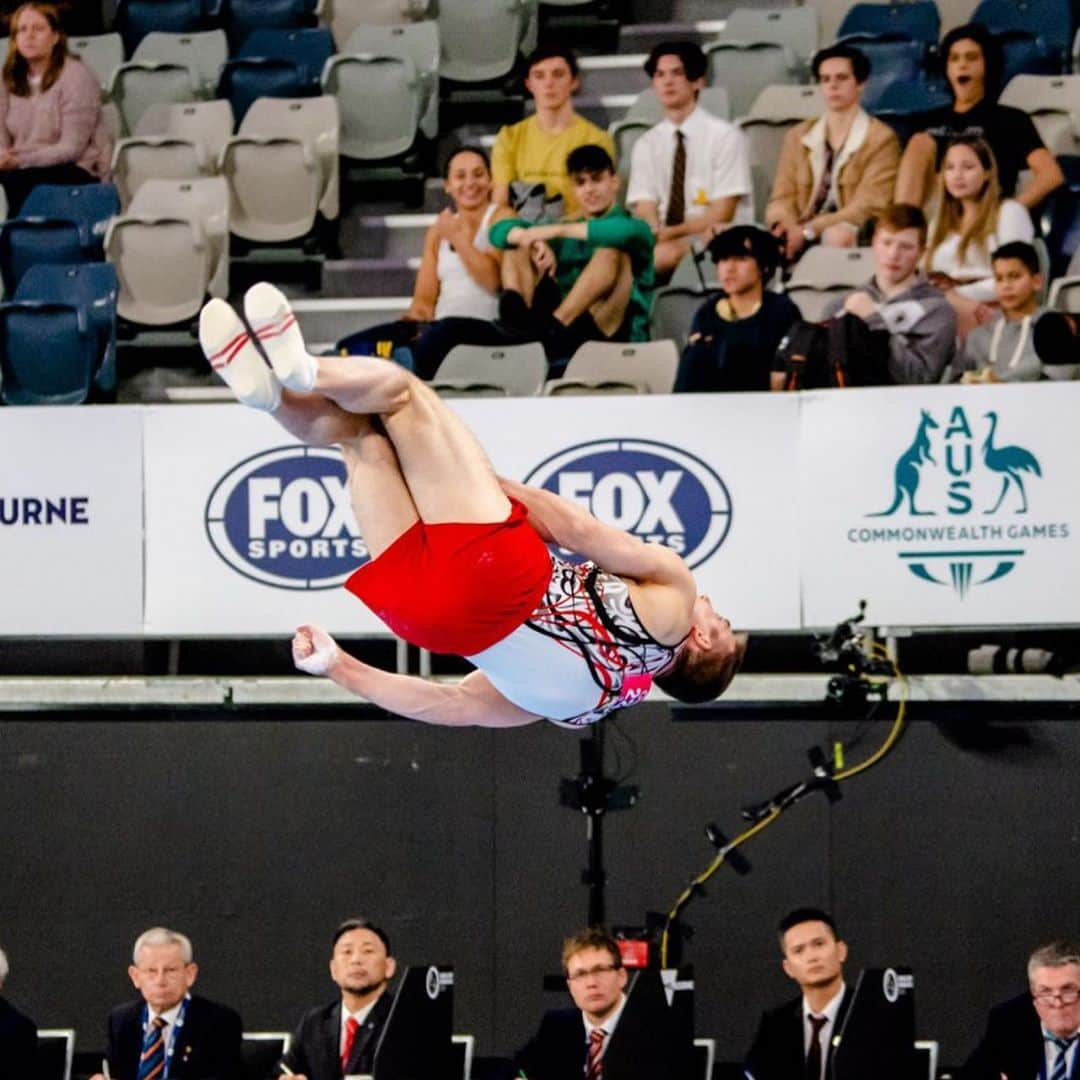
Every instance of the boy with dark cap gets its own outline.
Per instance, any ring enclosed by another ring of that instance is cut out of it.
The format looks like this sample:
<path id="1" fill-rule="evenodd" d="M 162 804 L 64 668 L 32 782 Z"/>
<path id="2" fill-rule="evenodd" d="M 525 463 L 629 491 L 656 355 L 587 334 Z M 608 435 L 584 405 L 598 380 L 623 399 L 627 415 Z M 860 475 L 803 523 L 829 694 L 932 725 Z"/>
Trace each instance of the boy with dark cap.
<path id="1" fill-rule="evenodd" d="M 554 224 L 531 225 L 522 219 L 506 218 L 492 225 L 489 237 L 494 247 L 508 250 L 503 262 L 504 293 L 500 299 L 500 321 L 510 334 L 524 339 L 537 338 L 543 342 L 550 360 L 567 359 L 587 340 L 647 341 L 653 281 L 653 233 L 644 221 L 633 217 L 617 204 L 619 178 L 609 152 L 599 145 L 585 145 L 569 153 L 566 166 L 584 217 Z"/>
<path id="2" fill-rule="evenodd" d="M 695 314 L 676 378 L 675 392 L 740 391 L 783 390 L 784 380 L 783 368 L 776 369 L 776 351 L 789 328 L 800 318 L 799 308 L 785 295 L 765 290 L 776 269 L 780 255 L 778 241 L 766 231 L 753 226 L 735 226 L 717 235 L 709 245 L 723 295 L 707 301 Z"/>

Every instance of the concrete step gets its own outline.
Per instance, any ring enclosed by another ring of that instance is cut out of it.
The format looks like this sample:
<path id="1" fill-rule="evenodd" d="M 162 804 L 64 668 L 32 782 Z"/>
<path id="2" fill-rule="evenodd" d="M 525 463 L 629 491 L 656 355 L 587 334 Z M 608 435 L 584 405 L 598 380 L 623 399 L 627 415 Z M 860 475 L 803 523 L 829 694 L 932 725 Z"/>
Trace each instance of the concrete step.
<path id="1" fill-rule="evenodd" d="M 311 352 L 321 352 L 333 347 L 336 341 L 356 331 L 395 320 L 408 308 L 411 298 L 411 294 L 394 297 L 344 297 L 298 300 L 293 303 L 293 311 Z"/>

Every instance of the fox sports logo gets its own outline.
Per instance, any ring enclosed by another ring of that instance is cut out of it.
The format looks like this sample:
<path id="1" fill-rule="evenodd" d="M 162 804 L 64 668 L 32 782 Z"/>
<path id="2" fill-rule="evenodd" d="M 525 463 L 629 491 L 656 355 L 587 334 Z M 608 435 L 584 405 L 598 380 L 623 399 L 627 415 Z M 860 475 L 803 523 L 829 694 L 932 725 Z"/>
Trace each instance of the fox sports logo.
<path id="1" fill-rule="evenodd" d="M 664 544 L 680 554 L 691 568 L 701 565 L 720 547 L 729 532 L 732 515 L 731 497 L 723 481 L 709 465 L 685 451 L 661 442 L 636 439 L 607 439 L 580 444 L 550 457 L 531 472 L 525 482 L 547 489 L 583 507 L 603 522 L 633 534 L 645 541 Z"/>
<path id="2" fill-rule="evenodd" d="M 206 504 L 205 523 L 210 542 L 220 557 L 243 576 L 274 587 L 301 590 L 327 589 L 339 586 L 351 572 L 368 559 L 368 551 L 356 527 L 351 508 L 344 466 L 339 454 L 334 450 L 294 446 L 268 450 L 240 462 L 217 482 Z"/>

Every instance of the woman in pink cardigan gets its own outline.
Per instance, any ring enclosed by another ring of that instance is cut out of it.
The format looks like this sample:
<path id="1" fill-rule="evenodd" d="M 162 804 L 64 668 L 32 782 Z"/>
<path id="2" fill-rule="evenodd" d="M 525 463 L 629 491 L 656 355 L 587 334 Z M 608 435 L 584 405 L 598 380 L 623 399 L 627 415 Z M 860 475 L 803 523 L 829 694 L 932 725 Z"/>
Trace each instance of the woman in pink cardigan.
<path id="1" fill-rule="evenodd" d="M 68 53 L 66 38 L 56 6 L 47 3 L 31 2 L 20 5 L 11 17 L 9 46 L 0 91 L 0 184 L 8 197 L 8 216 L 14 216 L 31 190 L 39 183 L 68 184 L 92 183 L 108 175 L 111 141 L 102 117 L 98 80 L 82 61 Z"/>

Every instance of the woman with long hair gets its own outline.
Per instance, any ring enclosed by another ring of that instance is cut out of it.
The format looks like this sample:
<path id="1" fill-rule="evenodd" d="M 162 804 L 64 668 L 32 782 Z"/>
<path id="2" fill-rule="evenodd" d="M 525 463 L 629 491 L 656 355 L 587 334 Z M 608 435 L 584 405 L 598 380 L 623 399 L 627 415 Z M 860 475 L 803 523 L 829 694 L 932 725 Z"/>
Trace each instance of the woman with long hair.
<path id="1" fill-rule="evenodd" d="M 926 268 L 932 283 L 943 289 L 957 314 L 959 334 L 962 338 L 975 326 L 987 321 L 995 314 L 995 295 L 991 254 L 1001 245 L 1015 241 L 1031 241 L 1035 234 L 1029 211 L 1015 199 L 1001 199 L 996 162 L 988 143 L 977 137 L 961 137 L 953 140 L 946 151 L 938 184 L 938 211 L 932 224 L 926 258 Z"/>
<path id="2" fill-rule="evenodd" d="M 34 1 L 21 4 L 11 16 L 9 41 L 0 90 L 0 183 L 7 197 L 9 217 L 17 213 L 28 193 L 40 183 L 69 184 L 91 183 L 108 175 L 111 144 L 102 116 L 99 83 L 84 62 L 68 52 L 66 37 L 56 5 Z"/>

